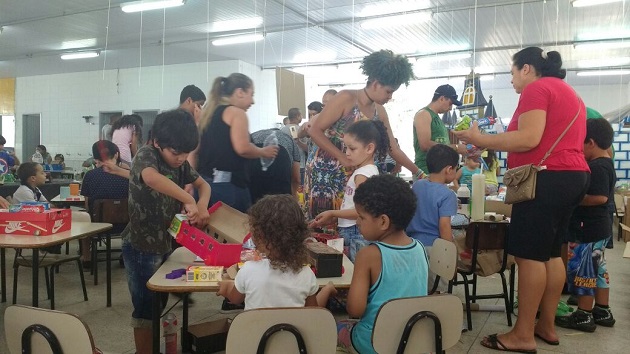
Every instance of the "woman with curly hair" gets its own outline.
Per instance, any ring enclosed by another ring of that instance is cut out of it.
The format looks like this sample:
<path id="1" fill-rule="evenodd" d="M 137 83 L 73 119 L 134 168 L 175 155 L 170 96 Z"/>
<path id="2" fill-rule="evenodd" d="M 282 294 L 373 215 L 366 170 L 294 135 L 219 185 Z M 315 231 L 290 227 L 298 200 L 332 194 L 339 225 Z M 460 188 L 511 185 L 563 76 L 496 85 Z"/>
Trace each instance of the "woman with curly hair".
<path id="1" fill-rule="evenodd" d="M 264 255 L 263 260 L 246 262 L 239 271 L 234 281 L 222 281 L 217 295 L 224 296 L 233 304 L 239 304 L 245 302 L 245 310 L 251 309 L 275 307 L 292 307 L 317 306 L 316 293 L 318 289 L 315 276 L 311 269 L 305 265 L 308 261 L 307 256 L 307 251 L 304 241 L 310 234 L 308 230 L 303 212 L 294 197 L 286 195 L 267 195 L 254 204 L 249 211 L 249 222 L 252 239 L 259 254 Z"/>
<path id="2" fill-rule="evenodd" d="M 380 120 L 386 126 L 390 147 L 390 155 L 399 163 L 416 175 L 419 170 L 397 145 L 392 132 L 387 113 L 382 105 L 388 102 L 401 84 L 407 85 L 413 77 L 412 67 L 407 58 L 387 50 L 381 50 L 365 57 L 361 65 L 363 73 L 368 77 L 366 86 L 359 90 L 343 90 L 336 94 L 325 106 L 308 131 L 313 141 L 316 145 L 307 163 L 305 177 L 305 191 L 310 218 L 314 217 L 327 210 L 339 209 L 342 203 L 347 177 L 353 164 L 346 156 L 344 152 L 345 147 L 342 138 L 347 127 L 356 121 L 365 119 Z"/>

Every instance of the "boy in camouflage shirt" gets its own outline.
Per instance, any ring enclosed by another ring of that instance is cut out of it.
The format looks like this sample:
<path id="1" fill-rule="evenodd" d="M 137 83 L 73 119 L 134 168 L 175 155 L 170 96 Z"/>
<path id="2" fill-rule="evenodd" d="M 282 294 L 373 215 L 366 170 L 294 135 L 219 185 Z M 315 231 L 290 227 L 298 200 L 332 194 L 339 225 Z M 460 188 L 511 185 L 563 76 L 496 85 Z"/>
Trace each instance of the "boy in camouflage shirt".
<path id="1" fill-rule="evenodd" d="M 132 321 L 136 350 L 137 354 L 152 353 L 152 335 L 151 326 L 153 293 L 147 289 L 146 283 L 170 254 L 172 238 L 167 230 L 172 218 L 183 209 L 191 223 L 201 226 L 207 223 L 209 216 L 207 209 L 210 197 L 210 187 L 186 161 L 189 152 L 195 149 L 198 143 L 198 134 L 197 127 L 192 116 L 183 110 L 175 110 L 162 113 L 157 116 L 152 129 L 153 141 L 139 149 L 133 161 L 133 166 L 130 172 L 129 197 L 129 210 L 130 222 L 122 233 L 123 243 L 122 247 L 128 283 L 133 305 Z M 199 192 L 199 199 L 196 203 L 194 198 L 182 188 L 191 182 Z"/>

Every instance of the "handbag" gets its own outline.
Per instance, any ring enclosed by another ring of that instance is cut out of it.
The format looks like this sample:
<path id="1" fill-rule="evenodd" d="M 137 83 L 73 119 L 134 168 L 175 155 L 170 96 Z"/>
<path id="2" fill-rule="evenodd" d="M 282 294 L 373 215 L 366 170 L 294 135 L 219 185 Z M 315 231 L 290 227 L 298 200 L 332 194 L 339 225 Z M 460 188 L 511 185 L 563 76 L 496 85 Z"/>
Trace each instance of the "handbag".
<path id="1" fill-rule="evenodd" d="M 507 170 L 503 178 L 503 182 L 506 188 L 505 204 L 513 204 L 525 201 L 533 200 L 535 197 L 537 174 L 540 170 L 545 170 L 547 166 L 543 166 L 543 162 L 548 158 L 553 150 L 562 138 L 567 132 L 576 120 L 581 110 L 581 106 L 580 106 L 574 118 L 546 153 L 538 164 L 539 165 L 528 164 Z"/>

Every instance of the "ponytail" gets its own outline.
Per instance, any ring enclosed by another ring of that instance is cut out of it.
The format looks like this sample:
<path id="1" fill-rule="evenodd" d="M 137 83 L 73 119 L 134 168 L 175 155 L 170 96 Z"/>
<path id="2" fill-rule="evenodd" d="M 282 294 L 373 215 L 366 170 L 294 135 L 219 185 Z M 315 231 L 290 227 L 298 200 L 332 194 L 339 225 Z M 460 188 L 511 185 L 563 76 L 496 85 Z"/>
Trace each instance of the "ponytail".
<path id="1" fill-rule="evenodd" d="M 209 125 L 215 110 L 219 106 L 228 104 L 230 98 L 236 89 L 246 90 L 252 87 L 253 83 L 249 77 L 240 73 L 233 73 L 227 77 L 217 77 L 212 84 L 208 100 L 202 112 L 199 129 L 202 133 Z"/>
<path id="2" fill-rule="evenodd" d="M 560 53 L 556 51 L 545 52 L 544 50 L 538 47 L 528 47 L 520 51 L 513 55 L 513 65 L 520 70 L 526 64 L 533 66 L 538 76 L 543 77 L 555 77 L 563 80 L 566 76 L 566 70 L 562 68 L 562 59 Z"/>

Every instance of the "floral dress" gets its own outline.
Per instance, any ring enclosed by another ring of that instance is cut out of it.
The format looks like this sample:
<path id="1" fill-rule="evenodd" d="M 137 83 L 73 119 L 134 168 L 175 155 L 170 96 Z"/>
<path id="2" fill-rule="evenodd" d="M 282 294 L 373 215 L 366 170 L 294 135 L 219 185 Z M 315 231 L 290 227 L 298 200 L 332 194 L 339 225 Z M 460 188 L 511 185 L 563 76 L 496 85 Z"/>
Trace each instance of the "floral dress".
<path id="1" fill-rule="evenodd" d="M 322 212 L 328 210 L 339 210 L 343 201 L 345 185 L 350 174 L 346 175 L 346 170 L 333 155 L 313 144 L 308 156 L 306 164 L 304 187 L 306 204 L 308 209 L 308 218 L 312 219 Z M 342 117 L 329 128 L 325 132 L 325 136 L 341 151 L 345 151 L 345 146 L 342 139 L 344 131 L 353 123 L 359 120 L 370 119 L 361 112 L 357 103 L 351 111 Z M 376 109 L 372 120 L 379 119 Z"/>

